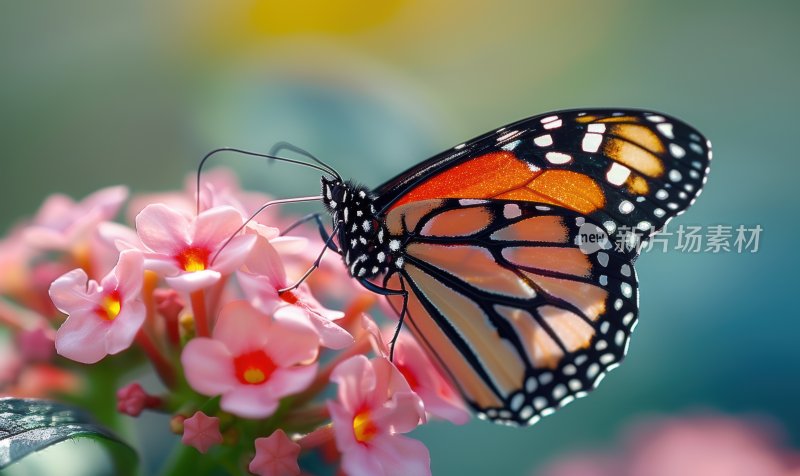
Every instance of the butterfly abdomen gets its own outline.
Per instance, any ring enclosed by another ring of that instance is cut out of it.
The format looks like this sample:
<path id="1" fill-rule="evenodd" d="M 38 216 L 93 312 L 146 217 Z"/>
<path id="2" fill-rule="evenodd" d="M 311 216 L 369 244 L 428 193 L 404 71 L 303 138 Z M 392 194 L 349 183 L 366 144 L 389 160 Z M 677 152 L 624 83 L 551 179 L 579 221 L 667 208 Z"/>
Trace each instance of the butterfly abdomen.
<path id="1" fill-rule="evenodd" d="M 334 225 L 337 229 L 337 237 L 341 254 L 351 276 L 366 279 L 386 273 L 390 268 L 398 266 L 399 241 L 391 238 L 383 222 L 375 217 L 376 209 L 369 192 L 366 188 L 349 182 L 322 179 L 323 202 L 332 216 Z"/>

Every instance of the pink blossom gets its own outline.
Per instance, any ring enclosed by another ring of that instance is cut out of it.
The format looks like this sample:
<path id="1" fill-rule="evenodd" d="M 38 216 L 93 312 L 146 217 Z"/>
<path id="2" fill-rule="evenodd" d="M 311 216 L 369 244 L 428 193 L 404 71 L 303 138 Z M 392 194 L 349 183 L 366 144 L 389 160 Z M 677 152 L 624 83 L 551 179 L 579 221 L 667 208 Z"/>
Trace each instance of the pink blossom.
<path id="1" fill-rule="evenodd" d="M 455 424 L 465 424 L 470 419 L 470 414 L 463 400 L 447 379 L 431 361 L 417 342 L 411 335 L 405 332 L 401 332 L 394 347 L 393 364 L 405 378 L 410 387 L 424 402 L 426 412 L 432 415 L 449 421 Z M 362 318 L 362 327 L 372 335 L 373 347 L 378 354 L 389 358 L 390 351 L 389 344 L 374 321 L 365 314 Z M 385 335 L 393 335 L 395 329 L 391 328 Z"/>
<path id="2" fill-rule="evenodd" d="M 297 462 L 301 447 L 290 439 L 280 428 L 267 437 L 257 438 L 255 441 L 256 455 L 251 461 L 248 468 L 251 472 L 260 476 L 295 476 L 300 474 L 300 470 Z"/>
<path id="3" fill-rule="evenodd" d="M 128 195 L 127 187 L 117 186 L 102 189 L 88 196 L 80 202 L 76 202 L 69 197 L 59 194 L 52 195 L 46 200 L 25 232 L 26 239 L 29 243 L 42 249 L 59 250 L 68 250 L 80 242 L 86 239 L 98 224 L 115 216 Z"/>
<path id="4" fill-rule="evenodd" d="M 93 363 L 110 354 L 115 354 L 129 347 L 142 325 L 146 316 L 146 310 L 140 296 L 143 280 L 143 258 L 140 252 L 126 251 L 120 255 L 117 266 L 102 279 L 100 283 L 89 279 L 82 269 L 70 271 L 54 281 L 50 288 L 51 299 L 57 308 L 68 315 L 67 319 L 57 331 L 55 343 L 57 352 L 63 356 L 82 363 Z"/>
<path id="5" fill-rule="evenodd" d="M 223 410 L 247 418 L 261 418 L 271 415 L 276 409 L 280 398 L 302 391 L 312 382 L 317 369 L 317 363 L 308 364 L 316 358 L 318 351 L 318 337 L 314 329 L 304 320 L 288 318 L 274 320 L 258 311 L 245 301 L 234 301 L 222 308 L 211 338 L 197 337 L 190 341 L 183 350 L 181 357 L 188 383 L 198 392 L 205 395 L 222 395 L 220 404 Z"/>
<path id="6" fill-rule="evenodd" d="M 121 413 L 134 417 L 138 417 L 144 408 L 157 408 L 162 402 L 160 398 L 147 394 L 138 382 L 134 382 L 121 388 L 117 392 L 117 410 Z"/>
<path id="7" fill-rule="evenodd" d="M 50 360 L 55 353 L 55 345 L 54 347 L 55 334 L 54 330 L 45 322 L 41 322 L 30 328 L 24 329 L 17 334 L 17 344 L 24 360 L 30 362 L 45 362 Z"/>
<path id="8" fill-rule="evenodd" d="M 424 403 L 426 412 L 456 424 L 465 424 L 470 420 L 470 414 L 463 400 L 451 384 L 431 361 L 413 337 L 408 334 L 401 332 L 395 345 L 393 359 L 393 363 L 405 378 L 412 390 L 417 393 Z"/>
<path id="9" fill-rule="evenodd" d="M 146 207 L 136 218 L 137 232 L 146 249 L 145 258 L 145 267 L 163 275 L 170 286 L 177 290 L 190 293 L 210 286 L 218 282 L 222 276 L 231 274 L 245 261 L 255 241 L 255 235 L 239 235 L 228 241 L 238 230 L 243 223 L 241 213 L 230 207 L 218 207 L 201 212 L 197 217 L 192 217 L 161 204 L 154 204 Z"/>
<path id="10" fill-rule="evenodd" d="M 259 235 L 254 246 L 245 271 L 238 273 L 239 282 L 245 294 L 255 307 L 266 314 L 274 314 L 277 319 L 285 313 L 296 314 L 284 308 L 291 307 L 296 308 L 309 320 L 319 334 L 321 345 L 329 348 L 340 349 L 348 346 L 353 343 L 353 337 L 345 330 L 333 322 L 343 317 L 344 313 L 327 309 L 320 304 L 312 295 L 307 285 L 304 284 L 294 290 L 281 293 L 279 290 L 290 286 L 281 257 L 270 242 Z"/>
<path id="11" fill-rule="evenodd" d="M 537 474 L 548 476 L 708 476 L 794 476 L 800 469 L 797 464 L 790 464 L 796 455 L 785 452 L 777 445 L 772 430 L 749 421 L 725 417 L 699 415 L 687 417 L 649 421 L 635 425 L 628 433 L 623 450 L 618 453 L 592 455 L 586 454 L 566 458 L 552 464 Z"/>
<path id="12" fill-rule="evenodd" d="M 194 447 L 201 453 L 205 453 L 213 446 L 222 443 L 223 439 L 222 435 L 219 429 L 219 418 L 215 417 L 210 417 L 201 411 L 197 411 L 192 417 L 186 418 L 183 422 L 183 428 L 182 443 Z"/>
<path id="13" fill-rule="evenodd" d="M 334 436 L 337 447 L 342 454 L 342 469 L 350 476 L 373 476 L 402 474 L 417 475 L 430 475 L 430 457 L 427 448 L 420 442 L 401 435 L 414 429 L 425 417 L 422 401 L 410 388 L 398 370 L 386 358 L 376 358 L 371 361 L 362 355 L 357 355 L 339 364 L 332 373 L 331 380 L 338 384 L 338 402 L 329 401 L 328 406 L 333 422 Z"/>

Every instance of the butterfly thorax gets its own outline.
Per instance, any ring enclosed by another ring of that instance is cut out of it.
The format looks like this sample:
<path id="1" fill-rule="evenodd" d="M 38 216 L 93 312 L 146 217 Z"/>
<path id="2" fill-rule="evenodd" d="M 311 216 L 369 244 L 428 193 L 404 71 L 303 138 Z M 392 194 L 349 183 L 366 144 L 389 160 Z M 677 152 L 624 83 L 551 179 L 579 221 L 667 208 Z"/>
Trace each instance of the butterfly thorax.
<path id="1" fill-rule="evenodd" d="M 396 260 L 397 249 L 391 250 L 388 232 L 383 222 L 375 217 L 376 211 L 371 195 L 366 188 L 352 183 L 322 178 L 323 202 L 332 217 L 341 254 L 351 276 L 358 278 L 369 278 L 386 273 Z"/>

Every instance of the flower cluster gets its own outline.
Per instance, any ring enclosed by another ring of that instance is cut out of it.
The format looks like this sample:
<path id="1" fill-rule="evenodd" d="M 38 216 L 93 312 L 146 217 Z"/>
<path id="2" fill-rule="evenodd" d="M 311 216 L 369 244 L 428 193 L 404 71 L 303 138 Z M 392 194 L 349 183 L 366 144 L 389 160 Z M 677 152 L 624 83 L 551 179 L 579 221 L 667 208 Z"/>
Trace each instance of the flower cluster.
<path id="1" fill-rule="evenodd" d="M 327 256 L 306 281 L 296 284 L 324 245 L 310 230 L 286 237 L 280 232 L 292 222 L 269 209 L 251 220 L 251 212 L 267 201 L 267 197 L 241 191 L 231 173 L 220 169 L 205 176 L 199 202 L 192 187 L 177 193 L 130 197 L 125 187 L 106 188 L 78 202 L 59 195 L 48 198 L 35 218 L 14 228 L 0 243 L 0 322 L 6 330 L 0 334 L 0 391 L 7 396 L 47 396 L 70 394 L 75 399 L 97 390 L 89 384 L 96 375 L 117 380 L 116 395 L 91 395 L 93 405 L 100 399 L 132 418 L 147 410 L 170 413 L 172 430 L 182 435 L 183 451 L 200 451 L 211 465 L 264 475 L 299 475 L 305 460 L 338 464 L 346 475 L 430 474 L 429 455 L 425 445 L 404 435 L 431 418 L 442 418 L 461 425 L 470 418 L 462 401 L 411 336 L 401 333 L 390 362 L 386 340 L 370 314 L 378 299 L 349 279 L 339 256 Z M 164 385 L 148 393 L 139 382 L 126 380 L 128 372 L 148 363 Z M 126 205 L 129 226 L 114 221 Z"/>

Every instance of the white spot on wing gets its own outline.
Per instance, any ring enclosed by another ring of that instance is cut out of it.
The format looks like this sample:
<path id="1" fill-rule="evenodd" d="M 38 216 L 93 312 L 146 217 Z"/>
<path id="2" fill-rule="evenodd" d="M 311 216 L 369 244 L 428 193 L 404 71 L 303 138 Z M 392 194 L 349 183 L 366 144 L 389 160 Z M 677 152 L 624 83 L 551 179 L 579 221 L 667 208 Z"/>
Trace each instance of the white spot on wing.
<path id="1" fill-rule="evenodd" d="M 583 151 L 593 153 L 598 151 L 603 139 L 603 135 L 595 133 L 586 133 L 582 141 L 582 147 Z"/>
<path id="2" fill-rule="evenodd" d="M 669 146 L 670 152 L 675 158 L 681 158 L 685 156 L 685 151 L 682 147 L 677 144 L 673 143 L 672 142 Z"/>
<path id="3" fill-rule="evenodd" d="M 661 123 L 656 125 L 656 127 L 663 135 L 669 139 L 674 139 L 673 129 L 673 125 L 669 123 Z"/>
<path id="4" fill-rule="evenodd" d="M 518 140 L 511 142 L 502 146 L 501 149 L 508 151 L 513 151 L 521 142 L 521 140 Z"/>
<path id="5" fill-rule="evenodd" d="M 545 134 L 534 138 L 534 142 L 537 146 L 541 147 L 545 147 L 549 146 L 553 144 L 553 140 L 551 135 L 549 134 Z"/>
<path id="6" fill-rule="evenodd" d="M 564 164 L 568 163 L 573 160 L 571 155 L 558 152 L 548 152 L 546 155 L 546 159 L 553 164 Z"/>
<path id="7" fill-rule="evenodd" d="M 613 185 L 619 186 L 622 185 L 625 181 L 630 176 L 631 170 L 627 167 L 618 163 L 614 162 L 609 169 L 606 175 L 607 181 Z"/>

